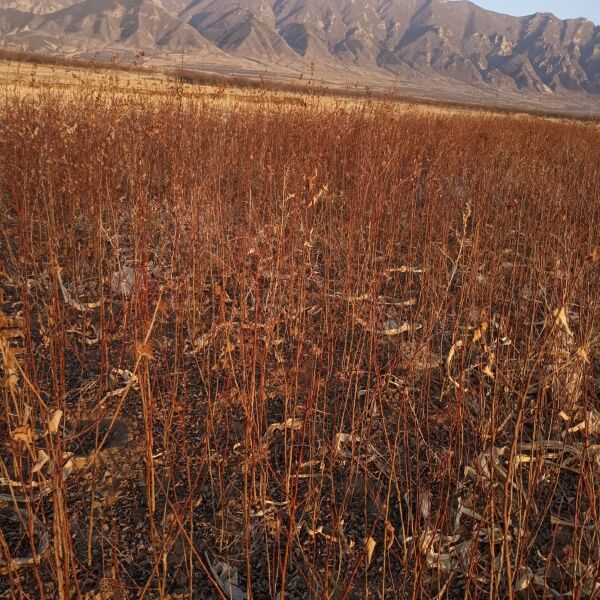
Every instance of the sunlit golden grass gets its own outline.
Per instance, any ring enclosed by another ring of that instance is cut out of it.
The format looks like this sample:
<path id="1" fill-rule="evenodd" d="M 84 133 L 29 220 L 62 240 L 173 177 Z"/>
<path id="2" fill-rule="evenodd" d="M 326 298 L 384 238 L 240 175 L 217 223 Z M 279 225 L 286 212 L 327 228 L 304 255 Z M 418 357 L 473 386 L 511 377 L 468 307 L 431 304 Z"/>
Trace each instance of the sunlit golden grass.
<path id="1" fill-rule="evenodd" d="M 317 86 L 311 91 L 302 93 L 289 90 L 273 90 L 268 87 L 250 89 L 243 86 L 187 83 L 178 80 L 176 71 L 168 72 L 103 68 L 99 66 L 94 68 L 33 63 L 4 60 L 0 59 L 0 95 L 22 95 L 37 96 L 50 92 L 60 93 L 63 98 L 76 97 L 91 93 L 115 97 L 145 98 L 147 102 L 162 102 L 164 98 L 176 95 L 186 101 L 207 101 L 226 109 L 234 105 L 256 105 L 277 107 L 281 105 L 328 110 L 348 109 L 361 110 L 383 109 L 397 115 L 416 111 L 423 114 L 442 115 L 452 114 L 479 118 L 483 111 L 474 108 L 407 101 L 392 93 L 369 97 L 353 97 L 340 88 L 338 96 L 333 89 L 326 94 Z M 505 118 L 504 114 L 487 110 L 485 115 Z M 524 114 L 514 114 L 514 118 L 532 118 Z"/>
<path id="2" fill-rule="evenodd" d="M 2 377 L 0 435 L 0 593 L 21 598 L 411 598 L 594 597 L 599 588 L 598 489 L 600 478 L 599 332 L 600 134 L 597 125 L 396 105 L 392 103 L 202 88 L 169 81 L 151 82 L 93 73 L 74 85 L 36 72 L 0 85 L 0 360 Z"/>

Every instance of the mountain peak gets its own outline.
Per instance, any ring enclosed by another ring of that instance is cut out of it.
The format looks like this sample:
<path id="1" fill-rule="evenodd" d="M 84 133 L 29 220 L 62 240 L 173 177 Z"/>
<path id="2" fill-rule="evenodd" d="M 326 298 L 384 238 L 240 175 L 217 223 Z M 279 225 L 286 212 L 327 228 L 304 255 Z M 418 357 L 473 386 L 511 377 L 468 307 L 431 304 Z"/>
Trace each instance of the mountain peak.
<path id="1" fill-rule="evenodd" d="M 467 0 L 118 0 L 5 0 L 0 11 L 0 38 L 4 47 L 85 56 L 97 53 L 119 55 L 126 59 L 142 49 L 151 62 L 165 64 L 176 61 L 175 54 L 185 54 L 186 65 L 242 72 L 263 71 L 281 75 L 314 71 L 324 80 L 337 82 L 352 81 L 383 86 L 395 80 L 426 89 L 443 89 L 468 95 L 527 94 L 538 97 L 600 94 L 600 29 L 586 18 L 561 20 L 546 11 L 519 18 L 488 11 Z"/>

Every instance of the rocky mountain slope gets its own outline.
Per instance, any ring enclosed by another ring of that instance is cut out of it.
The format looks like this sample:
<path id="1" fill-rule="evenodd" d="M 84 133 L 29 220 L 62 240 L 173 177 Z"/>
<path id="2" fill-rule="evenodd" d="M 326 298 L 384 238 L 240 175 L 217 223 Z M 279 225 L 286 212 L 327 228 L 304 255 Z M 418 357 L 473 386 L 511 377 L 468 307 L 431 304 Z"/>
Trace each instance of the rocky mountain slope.
<path id="1" fill-rule="evenodd" d="M 600 27 L 585 19 L 561 20 L 546 12 L 524 17 L 513 17 L 488 11 L 464 0 L 13 0 L 1 0 L 0 5 L 0 47 L 76 55 L 117 55 L 127 59 L 143 50 L 148 61 L 176 62 L 184 56 L 186 65 L 231 68 L 236 65 L 239 71 L 265 70 L 272 73 L 319 74 L 324 78 L 370 83 L 408 82 L 417 87 L 422 82 L 489 94 L 502 92 L 546 96 L 579 94 L 600 95 Z"/>

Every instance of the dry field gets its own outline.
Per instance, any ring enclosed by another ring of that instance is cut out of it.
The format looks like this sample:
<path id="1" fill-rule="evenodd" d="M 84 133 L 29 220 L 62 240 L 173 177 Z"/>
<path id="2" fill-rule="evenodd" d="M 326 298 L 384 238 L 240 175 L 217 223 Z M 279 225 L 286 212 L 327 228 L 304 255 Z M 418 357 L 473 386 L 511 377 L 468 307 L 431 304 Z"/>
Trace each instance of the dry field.
<path id="1" fill-rule="evenodd" d="M 0 96 L 0 597 L 27 599 L 261 599 L 600 598 L 600 352 L 600 129 L 595 124 L 406 106 L 402 104 L 201 88 L 144 76 L 37 68 L 22 75 L 4 66 Z"/>
<path id="2" fill-rule="evenodd" d="M 60 93 L 62 98 L 79 97 L 83 94 L 138 99 L 143 96 L 148 103 L 160 103 L 166 97 L 176 96 L 184 102 L 201 101 L 216 105 L 226 110 L 233 106 L 252 106 L 258 104 L 263 108 L 281 106 L 309 108 L 334 111 L 340 108 L 359 110 L 371 109 L 374 105 L 395 114 L 418 111 L 429 114 L 458 114 L 479 117 L 480 111 L 458 106 L 423 103 L 418 104 L 401 98 L 396 90 L 369 96 L 352 98 L 353 88 L 339 88 L 339 95 L 327 89 L 325 95 L 319 85 L 304 85 L 305 94 L 287 90 L 272 90 L 269 86 L 271 82 L 267 81 L 263 89 L 226 86 L 224 77 L 222 84 L 212 83 L 208 84 L 186 83 L 187 78 L 193 78 L 193 72 L 184 71 L 183 83 L 177 81 L 176 72 L 131 71 L 105 68 L 99 66 L 93 68 L 33 63 L 4 60 L 0 57 L 0 97 L 17 95 L 38 96 L 49 92 Z M 292 88 L 295 83 L 287 82 Z"/>

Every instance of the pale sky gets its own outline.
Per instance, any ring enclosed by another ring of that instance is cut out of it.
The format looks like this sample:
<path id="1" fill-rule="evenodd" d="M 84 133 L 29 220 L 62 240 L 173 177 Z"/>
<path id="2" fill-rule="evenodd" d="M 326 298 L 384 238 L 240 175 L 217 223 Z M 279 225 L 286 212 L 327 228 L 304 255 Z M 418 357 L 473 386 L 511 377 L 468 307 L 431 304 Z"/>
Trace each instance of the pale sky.
<path id="1" fill-rule="evenodd" d="M 551 12 L 561 18 L 568 18 L 585 17 L 600 25 L 600 0 L 472 0 L 477 4 L 484 8 L 503 13 L 519 16 L 530 14 L 537 12 Z"/>

